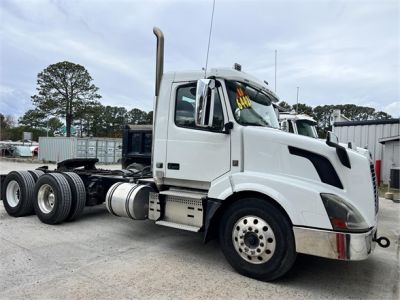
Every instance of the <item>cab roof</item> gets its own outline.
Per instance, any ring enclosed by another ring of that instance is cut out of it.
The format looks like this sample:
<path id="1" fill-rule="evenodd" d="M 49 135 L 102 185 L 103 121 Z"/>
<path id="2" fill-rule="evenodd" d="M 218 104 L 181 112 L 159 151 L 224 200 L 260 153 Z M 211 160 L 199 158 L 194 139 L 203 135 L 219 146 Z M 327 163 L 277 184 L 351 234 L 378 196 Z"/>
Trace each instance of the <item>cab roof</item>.
<path id="1" fill-rule="evenodd" d="M 257 78 L 251 75 L 244 72 L 229 68 L 215 68 L 208 70 L 206 76 L 204 76 L 204 71 L 191 71 L 169 72 L 162 75 L 166 77 L 172 77 L 173 82 L 191 81 L 195 81 L 206 77 L 207 78 L 213 76 L 225 79 L 231 80 L 248 83 L 270 94 L 275 97 L 278 102 L 279 98 L 273 91 L 271 91 L 268 87 L 266 83 L 261 81 Z"/>

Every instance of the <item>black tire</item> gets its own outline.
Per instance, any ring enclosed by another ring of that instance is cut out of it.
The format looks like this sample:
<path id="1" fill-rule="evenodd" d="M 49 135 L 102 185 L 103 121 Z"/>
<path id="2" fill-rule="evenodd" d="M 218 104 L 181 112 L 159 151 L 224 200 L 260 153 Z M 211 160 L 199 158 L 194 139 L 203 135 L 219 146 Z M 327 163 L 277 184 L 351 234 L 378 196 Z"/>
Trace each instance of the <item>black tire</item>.
<path id="1" fill-rule="evenodd" d="M 48 173 L 41 176 L 36 183 L 35 188 L 35 194 L 34 207 L 37 217 L 44 223 L 54 225 L 63 222 L 68 217 L 71 207 L 72 199 L 71 190 L 67 180 L 61 173 Z M 53 201 L 49 201 L 51 194 Z"/>
<path id="2" fill-rule="evenodd" d="M 29 170 L 28 172 L 31 174 L 35 182 L 36 183 L 39 177 L 43 175 L 44 173 L 43 171 L 39 170 Z"/>
<path id="3" fill-rule="evenodd" d="M 86 191 L 84 183 L 80 177 L 76 173 L 70 172 L 66 172 L 62 173 L 67 180 L 69 184 L 71 191 L 72 198 L 71 209 L 69 214 L 66 219 L 66 221 L 72 221 L 77 219 L 82 213 L 86 203 Z"/>
<path id="4" fill-rule="evenodd" d="M 236 271 L 243 275 L 260 280 L 267 281 L 271 281 L 280 277 L 290 270 L 296 259 L 296 254 L 294 237 L 292 228 L 288 219 L 273 205 L 265 200 L 254 198 L 242 199 L 230 206 L 224 214 L 221 220 L 219 234 L 220 244 L 223 252 L 227 260 Z M 262 253 L 270 253 L 263 255 L 269 256 L 263 263 L 263 257 L 252 257 L 248 256 L 248 261 L 240 255 L 248 255 L 240 249 L 236 250 L 235 246 L 240 248 L 239 244 L 244 246 L 245 251 L 255 250 L 259 251 L 258 246 L 250 249 L 246 247 L 249 244 L 244 243 L 248 234 L 252 234 L 251 230 L 255 228 L 243 227 L 239 230 L 246 230 L 246 235 L 241 235 L 242 231 L 238 231 L 239 239 L 244 239 L 235 243 L 234 235 L 236 234 L 233 230 L 239 229 L 238 227 L 234 228 L 237 224 L 243 224 L 248 216 L 254 216 L 258 219 L 267 223 L 263 233 L 267 233 L 267 229 L 271 231 L 267 234 L 273 234 L 275 238 L 267 243 L 274 243 L 272 252 L 266 248 L 271 246 L 266 243 L 260 243 L 264 240 L 256 238 L 259 235 L 254 233 L 257 245 L 261 245 L 265 247 Z"/>
<path id="5" fill-rule="evenodd" d="M 5 209 L 10 216 L 16 217 L 20 217 L 32 214 L 33 211 L 34 188 L 35 184 L 34 179 L 28 171 L 11 171 L 6 177 L 4 181 L 1 193 L 1 197 L 3 201 Z M 13 191 L 13 187 L 15 188 Z"/>

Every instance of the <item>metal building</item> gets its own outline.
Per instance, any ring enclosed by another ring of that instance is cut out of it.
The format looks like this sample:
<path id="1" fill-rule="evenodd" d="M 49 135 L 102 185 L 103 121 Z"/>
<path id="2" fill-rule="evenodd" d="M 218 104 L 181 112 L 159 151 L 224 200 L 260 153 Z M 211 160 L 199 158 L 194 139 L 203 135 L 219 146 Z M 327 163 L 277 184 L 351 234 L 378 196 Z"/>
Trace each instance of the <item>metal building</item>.
<path id="1" fill-rule="evenodd" d="M 380 175 L 381 181 L 387 184 L 389 179 L 391 167 L 398 167 L 399 147 L 394 147 L 391 156 L 383 154 L 383 145 L 380 141 L 400 136 L 400 119 L 375 120 L 358 121 L 338 122 L 334 122 L 333 131 L 338 137 L 340 142 L 346 143 L 351 142 L 356 146 L 366 148 L 370 151 L 374 162 L 378 161 L 383 167 L 381 170 Z M 392 165 L 390 168 L 390 161 L 396 161 L 394 158 L 397 158 L 397 165 Z"/>
<path id="2" fill-rule="evenodd" d="M 98 158 L 100 163 L 111 164 L 120 162 L 122 154 L 122 139 L 116 138 L 96 138 L 60 137 L 39 137 L 39 148 L 38 159 L 41 160 L 53 162 L 59 162 L 66 159 L 77 158 Z"/>
<path id="3" fill-rule="evenodd" d="M 388 179 L 390 179 L 390 185 L 395 188 L 399 188 L 400 183 L 398 178 L 398 174 L 396 177 L 395 174 L 396 172 L 399 173 L 400 167 L 400 135 L 384 138 L 379 138 L 379 143 L 383 144 L 382 168 L 382 174 L 389 174 L 390 178 L 383 178 L 386 184 Z"/>

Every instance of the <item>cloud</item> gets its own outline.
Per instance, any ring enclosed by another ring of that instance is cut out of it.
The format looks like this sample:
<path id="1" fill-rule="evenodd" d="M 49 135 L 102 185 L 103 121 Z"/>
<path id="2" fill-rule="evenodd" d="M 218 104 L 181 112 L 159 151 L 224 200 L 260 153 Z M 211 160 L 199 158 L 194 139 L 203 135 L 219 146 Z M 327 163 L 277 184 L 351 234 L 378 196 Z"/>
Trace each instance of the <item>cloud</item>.
<path id="1" fill-rule="evenodd" d="M 385 106 L 383 110 L 391 115 L 393 116 L 391 117 L 395 117 L 399 118 L 400 116 L 400 101 L 399 101 L 388 104 L 386 107 Z"/>

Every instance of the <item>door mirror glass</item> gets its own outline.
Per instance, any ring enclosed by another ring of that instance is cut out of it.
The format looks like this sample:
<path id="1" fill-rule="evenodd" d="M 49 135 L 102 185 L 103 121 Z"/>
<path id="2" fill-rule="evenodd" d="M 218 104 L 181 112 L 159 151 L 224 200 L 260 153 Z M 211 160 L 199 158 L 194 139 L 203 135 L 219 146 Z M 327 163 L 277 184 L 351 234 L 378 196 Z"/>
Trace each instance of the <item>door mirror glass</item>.
<path id="1" fill-rule="evenodd" d="M 289 131 L 288 125 L 288 121 L 285 120 L 281 122 L 281 130 L 287 132 Z"/>
<path id="2" fill-rule="evenodd" d="M 201 127 L 210 127 L 212 126 L 214 111 L 213 113 L 214 108 L 215 90 L 215 81 L 211 79 L 201 79 L 197 81 L 196 95 L 195 106 L 195 122 L 196 126 Z"/>
<path id="3" fill-rule="evenodd" d="M 276 107 L 274 107 L 274 110 L 277 118 L 279 121 L 280 115 L 280 113 L 278 108 Z"/>

